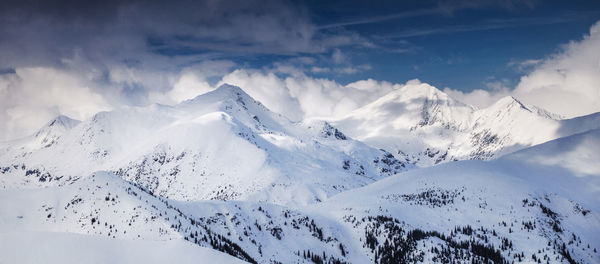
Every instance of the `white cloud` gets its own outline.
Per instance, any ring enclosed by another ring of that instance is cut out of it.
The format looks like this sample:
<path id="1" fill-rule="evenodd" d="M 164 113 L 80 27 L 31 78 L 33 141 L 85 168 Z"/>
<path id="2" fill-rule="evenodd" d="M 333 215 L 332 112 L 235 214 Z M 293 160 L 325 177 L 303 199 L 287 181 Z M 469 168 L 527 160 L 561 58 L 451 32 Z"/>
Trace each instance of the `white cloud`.
<path id="1" fill-rule="evenodd" d="M 193 98 L 201 94 L 205 93 L 214 89 L 205 79 L 198 75 L 191 72 L 184 72 L 180 76 L 173 86 L 173 88 L 167 92 L 153 92 L 149 93 L 149 100 L 153 102 L 164 104 L 171 105 L 181 102 L 185 100 Z"/>
<path id="2" fill-rule="evenodd" d="M 322 67 L 314 66 L 311 68 L 311 72 L 316 73 L 327 73 L 331 71 L 331 69 L 326 67 Z"/>
<path id="3" fill-rule="evenodd" d="M 167 86 L 172 88 L 167 90 L 163 89 L 157 89 L 151 90 L 148 95 L 148 101 L 162 104 L 173 105 L 188 99 L 191 99 L 199 95 L 210 91 L 216 89 L 208 80 L 210 77 L 220 77 L 230 72 L 235 63 L 225 60 L 219 60 L 217 61 L 206 61 L 183 69 L 179 72 L 177 77 L 170 78 L 171 80 Z"/>
<path id="4" fill-rule="evenodd" d="M 389 92 L 393 90 L 401 88 L 402 85 L 398 84 L 394 84 L 390 82 L 384 81 L 379 81 L 371 79 L 361 80 L 345 85 L 348 87 L 351 87 L 359 90 L 376 94 L 384 94 Z"/>
<path id="5" fill-rule="evenodd" d="M 568 118 L 594 113 L 600 111 L 600 21 L 591 27 L 590 34 L 585 36 L 581 41 L 573 41 L 563 47 L 562 51 L 542 60 L 529 60 L 519 63 L 512 62 L 507 66 L 516 66 L 518 70 L 531 69 L 530 73 L 522 77 L 517 86 L 513 89 L 508 88 L 506 82 L 493 81 L 485 83 L 487 89 L 477 89 L 466 93 L 461 91 L 445 88 L 444 91 L 452 97 L 460 101 L 482 108 L 490 105 L 505 96 L 512 95 L 525 103 L 537 106 Z"/>
<path id="6" fill-rule="evenodd" d="M 209 83 L 208 78 L 219 78 L 230 71 L 235 64 L 225 60 L 213 60 L 205 61 L 183 69 L 178 72 L 160 71 L 143 67 L 128 67 L 123 64 L 112 64 L 104 68 L 95 65 L 76 55 L 68 59 L 63 59 L 63 67 L 21 67 L 0 75 L 0 121 L 3 125 L 0 129 L 0 142 L 31 134 L 51 119 L 61 114 L 80 120 L 85 119 L 100 111 L 113 109 L 126 105 L 146 105 L 150 103 L 174 104 L 214 89 Z"/>
<path id="7" fill-rule="evenodd" d="M 76 119 L 86 118 L 100 111 L 112 109 L 110 103 L 106 101 L 104 97 L 94 91 L 88 80 L 61 70 L 38 67 L 36 68 L 22 68 L 16 69 L 14 74 L 0 75 L 0 121 L 5 125 L 1 126 L 0 134 L 4 140 L 25 136 L 35 131 L 43 124 L 59 114 L 63 114 Z"/>
<path id="8" fill-rule="evenodd" d="M 340 64 L 346 62 L 347 58 L 346 57 L 341 51 L 340 49 L 334 49 L 334 51 L 332 55 L 332 59 L 335 64 Z"/>
<path id="9" fill-rule="evenodd" d="M 313 78 L 306 75 L 302 71 L 289 72 L 284 76 L 279 76 L 272 72 L 253 70 L 237 70 L 225 76 L 220 83 L 227 83 L 241 87 L 251 96 L 260 101 L 267 107 L 296 121 L 305 118 L 329 118 L 342 116 L 357 108 L 366 104 L 401 86 L 387 82 L 381 82 L 370 79 L 356 82 L 347 85 L 343 85 L 332 80 L 321 78 Z"/>
<path id="10" fill-rule="evenodd" d="M 475 106 L 479 108 L 484 108 L 494 103 L 503 97 L 510 95 L 510 90 L 506 89 L 491 91 L 481 89 L 477 89 L 467 93 L 457 90 L 446 88 L 443 91 L 451 97 L 461 102 Z"/>
<path id="11" fill-rule="evenodd" d="M 486 89 L 476 89 L 469 92 L 465 92 L 448 88 L 444 88 L 443 91 L 451 97 L 461 102 L 480 108 L 484 108 L 493 104 L 503 97 L 511 95 L 511 90 L 507 84 L 508 80 L 502 80 L 498 81 L 493 79 L 483 84 L 488 88 Z"/>
<path id="12" fill-rule="evenodd" d="M 236 70 L 223 77 L 219 85 L 224 83 L 239 86 L 251 96 L 264 104 L 273 111 L 284 115 L 293 120 L 298 120 L 302 118 L 302 112 L 297 100 L 291 96 L 286 86 L 284 81 L 273 73 L 266 73 L 256 70 Z"/>
<path id="13" fill-rule="evenodd" d="M 338 115 L 343 111 L 349 107 L 353 107 L 353 102 L 343 95 L 343 86 L 334 81 L 326 79 L 316 79 L 302 75 L 295 77 L 287 77 L 285 80 L 286 87 L 290 90 L 290 92 L 298 101 L 304 114 L 304 117 L 328 117 Z"/>
<path id="14" fill-rule="evenodd" d="M 363 71 L 371 70 L 372 68 L 371 66 L 367 64 L 362 64 L 364 65 L 353 66 L 349 66 L 335 69 L 336 72 L 342 74 L 352 74 L 357 73 Z"/>
<path id="15" fill-rule="evenodd" d="M 590 28 L 590 34 L 585 36 L 582 41 L 573 41 L 566 45 L 561 53 L 553 55 L 538 64 L 530 74 L 523 76 L 513 93 L 516 97 L 527 103 L 535 105 L 568 117 L 574 117 L 600 111 L 600 21 Z"/>
<path id="16" fill-rule="evenodd" d="M 529 60 L 519 61 L 511 61 L 506 65 L 509 67 L 513 67 L 522 72 L 526 71 L 530 71 L 533 67 L 538 65 L 543 61 L 539 59 L 527 59 Z"/>

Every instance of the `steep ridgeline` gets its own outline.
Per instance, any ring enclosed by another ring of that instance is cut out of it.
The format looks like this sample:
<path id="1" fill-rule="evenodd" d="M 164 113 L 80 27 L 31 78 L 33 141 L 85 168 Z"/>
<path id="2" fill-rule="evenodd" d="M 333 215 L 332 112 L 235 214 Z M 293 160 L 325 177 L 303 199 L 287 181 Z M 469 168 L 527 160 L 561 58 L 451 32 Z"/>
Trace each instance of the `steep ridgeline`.
<path id="1" fill-rule="evenodd" d="M 140 108 L 126 108 L 109 112 L 101 112 L 82 122 L 60 117 L 52 121 L 33 136 L 4 144 L 0 149 L 0 183 L 4 188 L 19 186 L 32 187 L 61 185 L 73 182 L 96 171 L 109 171 L 162 197 L 182 201 L 212 200 L 241 200 L 264 201 L 280 204 L 305 204 L 319 201 L 342 191 L 362 186 L 409 168 L 408 164 L 395 159 L 393 155 L 349 138 L 326 122 L 316 121 L 293 123 L 281 116 L 270 111 L 237 87 L 225 85 L 213 91 L 172 107 L 160 105 Z"/>
<path id="2" fill-rule="evenodd" d="M 455 100 L 436 88 L 424 83 L 410 84 L 392 92 L 369 104 L 354 111 L 345 117 L 331 123 L 348 135 L 378 148 L 382 148 L 391 152 L 399 159 L 414 163 L 418 166 L 423 167 L 454 160 L 477 159 L 492 159 L 511 152 L 558 138 L 600 127 L 600 113 L 567 120 L 536 107 L 523 104 L 513 97 L 504 97 L 489 108 L 478 109 Z"/>

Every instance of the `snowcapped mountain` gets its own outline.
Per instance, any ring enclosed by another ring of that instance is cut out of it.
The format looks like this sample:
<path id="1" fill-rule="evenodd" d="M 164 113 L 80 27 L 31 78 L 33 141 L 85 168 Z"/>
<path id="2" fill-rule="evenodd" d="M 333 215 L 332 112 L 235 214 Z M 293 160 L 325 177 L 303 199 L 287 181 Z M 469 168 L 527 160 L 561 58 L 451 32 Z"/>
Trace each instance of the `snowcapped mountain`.
<path id="1" fill-rule="evenodd" d="M 279 204 L 295 203 L 303 204 L 321 201 L 336 193 L 365 185 L 392 174 L 408 169 L 410 165 L 397 160 L 389 153 L 373 148 L 347 137 L 340 131 L 323 121 L 308 121 L 296 123 L 270 111 L 237 87 L 225 85 L 218 89 L 172 107 L 159 105 L 140 108 L 126 108 L 110 112 L 102 112 L 81 123 L 62 116 L 50 122 L 33 136 L 8 143 L 0 154 L 0 182 L 5 186 L 21 185 L 34 186 L 60 185 L 72 182 L 100 170 L 111 171 L 126 180 L 133 182 L 162 197 L 185 201 L 212 200 L 210 199 L 267 201 Z"/>
<path id="2" fill-rule="evenodd" d="M 401 88 L 393 91 L 377 100 L 352 112 L 345 117 L 331 122 L 349 136 L 376 147 L 385 149 L 393 153 L 399 159 L 409 161 L 423 167 L 454 160 L 475 159 L 489 159 L 558 138 L 600 127 L 600 113 L 568 120 L 537 107 L 525 105 L 513 97 L 505 97 L 487 108 L 480 109 L 458 102 L 434 87 L 424 83 L 409 83 Z"/>
<path id="3" fill-rule="evenodd" d="M 63 134 L 74 127 L 80 123 L 80 121 L 72 119 L 64 115 L 60 115 L 47 123 L 33 135 L 25 139 L 20 143 L 25 143 L 24 147 L 34 150 L 50 147 L 58 142 L 62 134 Z"/>
<path id="4" fill-rule="evenodd" d="M 478 109 L 455 100 L 427 84 L 401 88 L 335 122 L 311 120 L 295 123 L 269 110 L 237 87 L 227 85 L 174 106 L 155 105 L 102 112 L 82 122 L 59 116 L 31 136 L 2 144 L 0 148 L 0 243 L 11 245 L 0 247 L 0 260 L 12 262 L 78 262 L 92 259 L 114 262 L 92 246 L 114 253 L 117 262 L 213 260 L 217 262 L 284 263 L 510 263 L 515 262 L 600 263 L 600 153 L 600 114 L 566 120 L 507 96 L 487 109 Z M 35 249 L 26 257 L 10 253 L 16 248 L 22 251 L 29 241 L 55 244 Z M 63 248 L 85 243 L 80 254 L 68 254 Z"/>

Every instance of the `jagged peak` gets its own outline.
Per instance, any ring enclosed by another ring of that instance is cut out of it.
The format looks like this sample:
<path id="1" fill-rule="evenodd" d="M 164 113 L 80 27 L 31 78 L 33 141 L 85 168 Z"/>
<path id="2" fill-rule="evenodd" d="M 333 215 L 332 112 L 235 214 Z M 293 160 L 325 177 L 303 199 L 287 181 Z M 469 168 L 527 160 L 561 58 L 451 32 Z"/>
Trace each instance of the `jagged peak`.
<path id="1" fill-rule="evenodd" d="M 505 112 L 511 110 L 509 111 L 514 111 L 518 109 L 524 110 L 532 113 L 536 112 L 528 106 L 524 104 L 513 96 L 505 96 L 498 100 L 494 103 L 494 104 L 484 109 L 488 111 L 499 112 L 497 111 Z"/>
<path id="2" fill-rule="evenodd" d="M 562 116 L 558 115 L 536 106 L 526 104 L 522 102 L 513 96 L 505 96 L 486 109 L 491 109 L 494 111 L 505 111 L 508 109 L 521 109 L 546 118 L 558 120 L 564 119 Z"/>

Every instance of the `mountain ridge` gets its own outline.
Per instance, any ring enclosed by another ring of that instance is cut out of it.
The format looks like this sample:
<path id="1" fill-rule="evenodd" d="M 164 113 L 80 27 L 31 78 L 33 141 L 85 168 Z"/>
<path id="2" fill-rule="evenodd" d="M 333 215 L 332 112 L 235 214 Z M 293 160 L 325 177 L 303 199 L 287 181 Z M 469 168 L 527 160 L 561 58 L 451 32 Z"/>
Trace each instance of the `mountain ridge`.
<path id="1" fill-rule="evenodd" d="M 365 142 L 375 147 L 385 149 L 393 153 L 398 159 L 406 159 L 420 167 L 425 167 L 445 162 L 466 159 L 491 159 L 520 149 L 579 132 L 600 127 L 593 124 L 596 119 L 595 114 L 575 119 L 565 119 L 559 115 L 551 113 L 541 108 L 524 104 L 513 96 L 505 96 L 486 108 L 479 109 L 456 100 L 439 90 L 427 84 L 409 82 L 402 88 L 395 90 L 339 119 L 331 120 L 332 124 L 349 136 Z M 540 131 L 533 131 L 527 128 L 535 125 Z M 582 123 L 587 123 L 586 128 L 577 128 Z M 433 98 L 442 98 L 434 101 Z"/>
<path id="2" fill-rule="evenodd" d="M 410 164 L 396 159 L 388 152 L 370 147 L 346 136 L 326 122 L 294 123 L 282 116 L 272 112 L 237 87 L 224 85 L 218 89 L 172 107 L 151 106 L 147 107 L 130 107 L 97 114 L 67 131 L 51 147 L 40 149 L 22 149 L 22 141 L 8 146 L 0 157 L 0 164 L 6 171 L 0 181 L 7 186 L 15 185 L 43 186 L 68 184 L 95 171 L 102 170 L 111 171 L 128 181 L 134 182 L 161 196 L 178 200 L 247 199 L 284 204 L 289 203 L 312 203 L 324 200 L 329 196 L 344 190 L 365 185 L 383 177 L 411 168 Z M 35 177 L 22 177 L 31 174 Z"/>
<path id="3" fill-rule="evenodd" d="M 511 262 L 531 262 L 535 261 L 593 263 L 600 259 L 597 252 L 600 223 L 597 189 L 588 178 L 581 178 L 570 168 L 557 169 L 556 164 L 547 164 L 545 159 L 532 158 L 528 160 L 521 157 L 545 156 L 572 157 L 567 153 L 580 152 L 571 145 L 581 146 L 594 151 L 600 143 L 600 130 L 594 130 L 556 140 L 490 161 L 470 160 L 443 164 L 427 168 L 412 170 L 385 178 L 365 186 L 341 192 L 319 203 L 285 206 L 253 200 L 237 201 L 183 201 L 170 199 L 135 182 L 128 181 L 111 172 L 96 172 L 67 185 L 33 189 L 8 188 L 0 190 L 0 241 L 7 230 L 51 230 L 87 235 L 91 239 L 103 237 L 131 241 L 141 240 L 179 241 L 202 247 L 213 248 L 250 263 L 292 262 L 307 263 L 322 260 L 357 263 L 394 261 L 444 263 L 451 259 L 462 264 L 480 261 Z M 596 155 L 586 162 L 597 163 L 600 156 Z M 600 178 L 594 171 L 596 181 Z"/>

